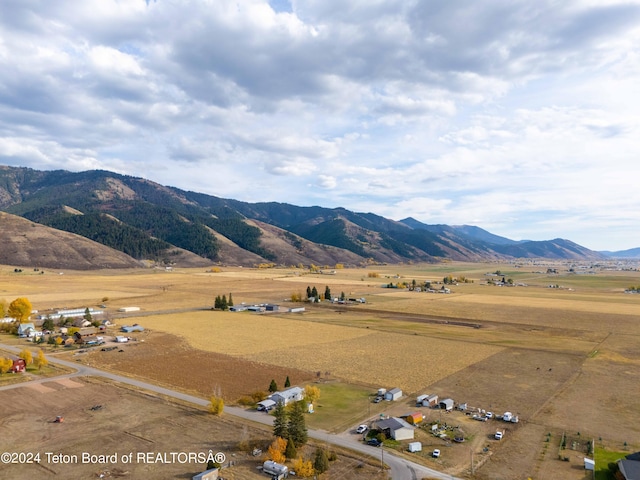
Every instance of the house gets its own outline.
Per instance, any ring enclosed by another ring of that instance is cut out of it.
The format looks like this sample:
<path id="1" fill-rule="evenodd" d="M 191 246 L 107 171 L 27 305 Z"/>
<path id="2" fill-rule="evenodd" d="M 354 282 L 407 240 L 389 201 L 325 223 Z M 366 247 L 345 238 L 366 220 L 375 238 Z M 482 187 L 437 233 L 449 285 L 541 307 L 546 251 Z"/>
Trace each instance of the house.
<path id="1" fill-rule="evenodd" d="M 193 476 L 191 480 L 217 480 L 219 477 L 219 468 L 213 468 L 215 469 L 210 469 Z"/>
<path id="2" fill-rule="evenodd" d="M 266 311 L 279 311 L 280 307 L 279 305 L 271 304 L 266 304 L 265 307 Z"/>
<path id="3" fill-rule="evenodd" d="M 20 358 L 16 359 L 12 359 L 13 364 L 10 370 L 11 373 L 20 373 L 25 371 L 26 369 L 26 363 L 24 359 Z"/>
<path id="4" fill-rule="evenodd" d="M 20 323 L 18 327 L 18 331 L 17 332 L 20 337 L 31 337 L 35 336 L 36 329 L 34 324 L 32 323 Z"/>
<path id="5" fill-rule="evenodd" d="M 304 396 L 304 390 L 299 387 L 292 387 L 288 389 L 281 392 L 275 392 L 269 397 L 272 401 L 286 405 L 292 402 L 296 402 L 302 400 Z"/>
<path id="6" fill-rule="evenodd" d="M 439 408 L 448 411 L 452 411 L 454 407 L 454 403 L 453 399 L 449 398 L 448 398 L 441 400 L 439 403 Z"/>
<path id="7" fill-rule="evenodd" d="M 232 312 L 239 312 L 243 311 L 248 310 L 249 307 L 246 305 L 242 304 L 240 305 L 236 305 L 229 307 L 229 311 Z"/>
<path id="8" fill-rule="evenodd" d="M 129 340 L 129 338 L 124 336 L 116 336 L 115 339 L 116 342 L 119 343 L 127 343 Z"/>
<path id="9" fill-rule="evenodd" d="M 420 423 L 424 420 L 423 414 L 420 412 L 414 412 L 414 413 L 407 415 L 406 418 L 407 423 L 411 424 L 412 425 L 416 425 Z"/>
<path id="10" fill-rule="evenodd" d="M 632 454 L 628 455 L 623 459 L 617 461 L 618 468 L 621 475 L 624 480 L 640 480 L 640 451 Z"/>
<path id="11" fill-rule="evenodd" d="M 76 327 L 83 328 L 91 326 L 91 322 L 84 318 L 78 318 L 73 321 L 73 326 Z"/>
<path id="12" fill-rule="evenodd" d="M 402 390 L 399 388 L 393 388 L 385 393 L 385 400 L 390 401 L 394 401 L 399 400 L 402 396 Z"/>
<path id="13" fill-rule="evenodd" d="M 409 440 L 414 438 L 414 433 L 415 427 L 400 418 L 394 417 L 376 422 L 377 428 L 384 432 L 387 437 L 396 440 Z"/>

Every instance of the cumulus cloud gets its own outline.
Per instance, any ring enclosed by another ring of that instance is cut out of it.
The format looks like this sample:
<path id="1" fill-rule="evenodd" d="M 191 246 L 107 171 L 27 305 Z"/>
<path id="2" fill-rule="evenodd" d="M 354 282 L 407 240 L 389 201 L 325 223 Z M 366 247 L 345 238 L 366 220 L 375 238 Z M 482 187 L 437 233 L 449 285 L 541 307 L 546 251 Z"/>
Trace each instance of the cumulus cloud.
<path id="1" fill-rule="evenodd" d="M 586 0 L 527 2 L 359 0 L 287 0 L 132 2 L 89 0 L 71 5 L 63 2 L 6 0 L 0 22 L 0 158 L 4 163 L 38 168 L 109 169 L 192 190 L 249 201 L 286 201 L 302 205 L 340 206 L 400 218 L 411 215 L 425 222 L 474 223 L 502 234 L 568 236 L 554 230 L 564 229 L 592 248 L 610 248 L 590 225 L 610 225 L 606 241 L 630 249 L 629 224 L 638 224 L 638 215 L 631 206 L 640 202 L 633 180 L 640 172 L 634 154 L 640 147 L 637 82 L 640 71 L 640 6 L 637 2 Z"/>

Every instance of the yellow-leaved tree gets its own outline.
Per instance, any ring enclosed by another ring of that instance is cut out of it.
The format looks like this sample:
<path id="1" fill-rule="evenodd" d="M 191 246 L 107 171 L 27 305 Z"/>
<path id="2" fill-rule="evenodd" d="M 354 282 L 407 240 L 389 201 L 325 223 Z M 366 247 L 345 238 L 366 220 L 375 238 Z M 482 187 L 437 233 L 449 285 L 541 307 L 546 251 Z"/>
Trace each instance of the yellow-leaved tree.
<path id="1" fill-rule="evenodd" d="M 320 390 L 317 386 L 311 385 L 306 385 L 304 391 L 304 397 L 307 402 L 312 404 L 316 402 L 320 397 Z"/>
<path id="2" fill-rule="evenodd" d="M 218 416 L 222 415 L 224 408 L 224 402 L 222 398 L 222 397 L 213 395 L 210 400 L 209 411 L 211 414 Z"/>
<path id="3" fill-rule="evenodd" d="M 296 475 L 305 478 L 309 478 L 313 476 L 315 472 L 312 462 L 309 460 L 305 460 L 301 457 L 300 457 L 294 461 L 294 468 Z"/>
<path id="4" fill-rule="evenodd" d="M 267 454 L 268 459 L 272 460 L 277 463 L 283 463 L 286 461 L 285 452 L 287 444 L 287 440 L 277 436 L 268 449 Z"/>
<path id="5" fill-rule="evenodd" d="M 13 362 L 11 359 L 7 358 L 0 358 L 0 374 L 4 374 L 8 372 L 11 368 L 13 366 Z"/>
<path id="6" fill-rule="evenodd" d="M 28 320 L 33 308 L 31 303 L 28 299 L 24 297 L 20 297 L 11 302 L 8 309 L 8 315 L 13 318 L 17 319 L 20 323 L 24 323 Z"/>
<path id="7" fill-rule="evenodd" d="M 43 351 L 40 349 L 36 358 L 34 361 L 35 366 L 41 371 L 42 367 L 47 366 L 48 365 L 48 361 L 45 356 Z"/>
<path id="8" fill-rule="evenodd" d="M 33 363 L 33 357 L 32 352 L 27 349 L 25 349 L 20 352 L 19 357 L 23 359 L 24 360 L 26 365 L 29 365 Z"/>

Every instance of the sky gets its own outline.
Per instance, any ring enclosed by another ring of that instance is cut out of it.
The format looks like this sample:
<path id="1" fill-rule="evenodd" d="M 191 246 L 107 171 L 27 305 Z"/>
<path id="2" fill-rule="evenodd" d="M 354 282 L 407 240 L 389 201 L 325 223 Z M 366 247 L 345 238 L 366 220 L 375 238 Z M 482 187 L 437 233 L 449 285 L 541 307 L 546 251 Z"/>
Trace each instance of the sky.
<path id="1" fill-rule="evenodd" d="M 347 0 L 119 0 L 1 0 L 0 27 L 0 164 L 38 169 L 79 171 L 101 169 L 149 179 L 167 186 L 250 202 L 283 202 L 303 206 L 342 207 L 398 220 L 411 216 L 427 224 L 474 225 L 515 240 L 566 238 L 594 250 L 619 250 L 640 247 L 640 0 Z"/>

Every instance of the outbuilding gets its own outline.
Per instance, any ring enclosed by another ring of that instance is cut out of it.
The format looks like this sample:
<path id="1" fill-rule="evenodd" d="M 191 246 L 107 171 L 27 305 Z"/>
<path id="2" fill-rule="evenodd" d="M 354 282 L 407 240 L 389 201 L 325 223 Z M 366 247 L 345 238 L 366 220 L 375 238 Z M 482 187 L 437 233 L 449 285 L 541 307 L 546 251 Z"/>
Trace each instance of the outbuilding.
<path id="1" fill-rule="evenodd" d="M 399 388 L 393 388 L 385 393 L 385 400 L 390 401 L 394 401 L 399 400 L 402 396 L 402 390 Z"/>
<path id="2" fill-rule="evenodd" d="M 200 473 L 192 477 L 192 480 L 217 480 L 219 477 L 219 468 L 213 468 L 215 469 L 210 469 Z"/>
<path id="3" fill-rule="evenodd" d="M 10 372 L 15 373 L 20 373 L 25 371 L 26 369 L 26 363 L 24 359 L 20 358 L 16 359 L 11 360 L 13 363 Z"/>
<path id="4" fill-rule="evenodd" d="M 412 453 L 418 452 L 422 451 L 422 446 L 421 442 L 410 442 L 408 445 L 408 451 Z"/>
<path id="5" fill-rule="evenodd" d="M 267 399 L 257 403 L 257 407 L 256 407 L 258 411 L 268 411 L 276 406 L 276 402 L 271 399 Z"/>
<path id="6" fill-rule="evenodd" d="M 448 411 L 452 411 L 454 407 L 454 400 L 450 398 L 447 398 L 440 401 L 439 404 L 440 409 L 442 409 Z"/>
<path id="7" fill-rule="evenodd" d="M 414 438 L 414 433 L 415 427 L 400 418 L 394 417 L 376 422 L 377 428 L 383 431 L 387 437 L 400 441 L 401 440 L 409 440 Z"/>
<path id="8" fill-rule="evenodd" d="M 406 422 L 412 425 L 416 425 L 420 423 L 424 420 L 423 414 L 420 412 L 415 412 L 406 416 Z"/>
<path id="9" fill-rule="evenodd" d="M 439 404 L 438 403 L 438 395 L 434 394 L 428 394 L 424 400 L 423 399 L 422 405 L 426 407 L 434 407 Z"/>

